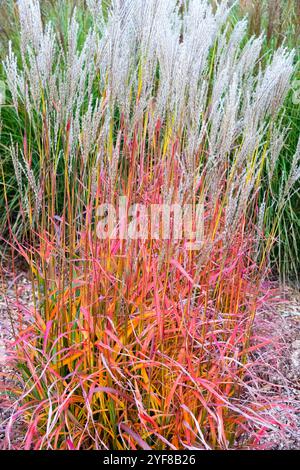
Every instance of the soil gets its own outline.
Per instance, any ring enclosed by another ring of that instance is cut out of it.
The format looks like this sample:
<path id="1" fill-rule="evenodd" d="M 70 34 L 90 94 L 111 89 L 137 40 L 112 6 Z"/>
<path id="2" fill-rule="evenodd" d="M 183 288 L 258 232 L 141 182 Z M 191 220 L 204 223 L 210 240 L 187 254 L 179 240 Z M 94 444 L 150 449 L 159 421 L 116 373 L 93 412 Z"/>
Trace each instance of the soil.
<path id="1" fill-rule="evenodd" d="M 5 431 L 11 410 L 8 406 L 9 403 L 7 394 L 14 381 L 17 381 L 17 376 L 11 365 L 9 365 L 9 359 L 6 348 L 6 343 L 14 340 L 14 323 L 17 321 L 19 313 L 16 303 L 29 307 L 32 303 L 32 286 L 26 271 L 20 270 L 16 278 L 9 268 L 2 269 L 2 278 L 0 278 L 0 393 L 0 447 L 5 435 Z M 22 434 L 20 422 L 15 428 L 14 437 L 16 441 L 20 439 Z"/>
<path id="2" fill-rule="evenodd" d="M 277 426 L 275 430 L 268 433 L 264 442 L 268 448 L 275 450 L 300 450 L 300 291 L 294 287 L 285 287 L 274 291 L 275 295 L 257 315 L 254 330 L 255 334 L 274 340 L 269 345 L 259 351 L 259 365 L 256 369 L 257 378 L 261 380 L 260 393 L 265 393 L 266 401 L 278 401 L 279 406 L 270 412 L 284 427 Z M 284 409 L 280 406 L 284 404 Z"/>

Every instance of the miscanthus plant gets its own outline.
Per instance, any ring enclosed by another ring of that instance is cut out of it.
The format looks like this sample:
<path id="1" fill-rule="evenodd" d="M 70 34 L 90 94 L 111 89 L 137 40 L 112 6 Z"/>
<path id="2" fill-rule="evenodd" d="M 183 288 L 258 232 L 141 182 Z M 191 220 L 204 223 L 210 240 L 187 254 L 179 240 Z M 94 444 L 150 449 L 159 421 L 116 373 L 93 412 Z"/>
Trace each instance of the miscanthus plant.
<path id="1" fill-rule="evenodd" d="M 288 178 L 299 137 L 299 92 L 300 88 L 299 47 L 299 36 L 300 18 L 299 14 L 300 2 L 296 0 L 240 0 L 236 5 L 233 16 L 237 17 L 241 14 L 248 14 L 249 34 L 255 34 L 259 36 L 263 30 L 267 31 L 261 53 L 263 60 L 273 54 L 274 49 L 283 43 L 297 50 L 296 65 L 292 80 L 292 88 L 288 95 L 280 112 L 284 125 L 288 130 L 276 165 L 273 174 L 273 180 L 270 190 L 269 182 L 265 180 L 263 185 L 268 196 L 266 200 L 266 230 L 272 225 L 274 216 L 279 211 L 282 188 Z M 299 281 L 300 259 L 299 192 L 300 188 L 299 181 L 295 184 L 293 193 L 285 206 L 281 211 L 275 242 L 270 254 L 271 261 L 273 268 L 283 281 Z"/>
<path id="2" fill-rule="evenodd" d="M 279 111 L 288 92 L 294 68 L 294 53 L 281 46 L 263 66 L 261 60 L 262 36 L 246 40 L 247 21 L 229 22 L 230 8 L 223 1 L 215 10 L 204 0 L 177 1 L 173 0 L 113 0 L 108 6 L 97 0 L 87 0 L 90 28 L 83 35 L 76 8 L 69 17 L 65 35 L 60 34 L 51 22 L 43 22 L 38 0 L 19 0 L 20 44 L 18 51 L 11 44 L 3 65 L 16 128 L 5 136 L 20 206 L 17 218 L 10 213 L 10 189 L 2 164 L 4 200 L 7 209 L 8 245 L 24 257 L 31 271 L 34 307 L 18 304 L 19 324 L 10 358 L 18 369 L 18 384 L 10 389 L 12 414 L 8 422 L 4 446 L 40 449 L 176 449 L 180 448 L 221 449 L 258 444 L 270 428 L 283 429 L 276 412 L 289 401 L 280 393 L 268 398 L 261 394 L 255 378 L 253 352 L 269 341 L 252 333 L 253 320 L 266 297 L 263 281 L 268 272 L 270 250 L 276 238 L 281 214 L 299 178 L 299 145 L 281 190 L 278 210 L 266 232 L 266 186 L 272 190 L 274 172 L 286 134 Z M 97 231 L 98 207 L 109 203 L 117 207 L 120 196 L 126 196 L 130 204 L 155 204 L 202 205 L 204 222 L 203 238 L 199 250 L 191 250 L 186 240 L 112 237 L 99 238 Z M 20 419 L 25 423 L 24 440 L 17 445 L 13 440 L 14 423 Z M 17 234 L 21 221 L 27 228 L 26 242 L 21 243 Z"/>

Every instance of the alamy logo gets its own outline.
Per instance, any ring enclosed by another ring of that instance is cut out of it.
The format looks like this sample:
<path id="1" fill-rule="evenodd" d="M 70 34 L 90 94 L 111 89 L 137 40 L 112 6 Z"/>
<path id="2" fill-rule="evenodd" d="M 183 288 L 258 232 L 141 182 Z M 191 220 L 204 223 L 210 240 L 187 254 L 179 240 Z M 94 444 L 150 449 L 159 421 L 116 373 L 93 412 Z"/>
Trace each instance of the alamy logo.
<path id="1" fill-rule="evenodd" d="M 187 204 L 183 205 L 177 204 L 152 204 L 148 205 L 138 204 L 131 204 L 130 206 L 126 196 L 120 196 L 118 204 L 116 208 L 113 204 L 102 204 L 98 206 L 96 211 L 97 225 L 97 238 L 102 239 L 137 240 L 172 240 L 176 241 L 183 240 L 189 250 L 195 250 L 200 249 L 203 241 L 204 233 L 204 211 L 203 204 Z"/>
<path id="2" fill-rule="evenodd" d="M 300 104 L 300 80 L 293 80 L 292 85 L 293 95 L 292 100 L 294 105 L 296 105 Z"/>
<path id="3" fill-rule="evenodd" d="M 0 81 L 0 109 L 1 111 L 1 106 L 4 105 L 6 97 L 6 90 L 5 83 L 4 81 Z"/>

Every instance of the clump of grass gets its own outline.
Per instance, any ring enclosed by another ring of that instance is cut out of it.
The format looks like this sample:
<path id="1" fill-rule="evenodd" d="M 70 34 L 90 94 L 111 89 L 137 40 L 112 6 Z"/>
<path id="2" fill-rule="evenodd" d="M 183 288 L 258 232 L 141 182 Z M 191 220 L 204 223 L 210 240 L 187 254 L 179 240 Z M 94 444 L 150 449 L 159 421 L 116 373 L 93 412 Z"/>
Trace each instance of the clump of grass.
<path id="1" fill-rule="evenodd" d="M 279 277 L 284 283 L 292 281 L 299 283 L 300 256 L 299 249 L 300 245 L 299 208 L 299 182 L 295 183 L 293 194 L 284 206 L 280 203 L 283 188 L 287 181 L 293 158 L 296 151 L 299 135 L 299 114 L 298 110 L 299 76 L 299 54 L 296 60 L 296 67 L 293 78 L 293 89 L 288 95 L 281 112 L 284 125 L 288 130 L 285 140 L 280 152 L 278 163 L 274 168 L 272 188 L 267 178 L 262 182 L 264 190 L 267 196 L 266 201 L 266 227 L 272 227 L 274 219 L 280 213 L 275 236 L 275 242 L 270 254 L 271 262 L 274 276 Z M 265 37 L 261 53 L 263 61 L 268 59 L 280 45 L 284 44 L 297 50 L 299 45 L 299 14 L 297 14 L 300 4 L 295 0 L 284 1 L 278 0 L 263 1 L 247 0 L 240 0 L 237 5 L 232 16 L 234 22 L 242 15 L 247 14 L 249 19 L 248 34 L 258 36 L 265 31 Z"/>
<path id="2" fill-rule="evenodd" d="M 299 20 L 299 0 L 264 0 L 260 1 L 256 0 L 240 0 L 239 5 L 242 14 L 246 14 L 249 15 L 249 24 L 250 34 L 254 34 L 258 35 L 265 29 L 267 33 L 266 38 L 269 46 L 279 46 L 284 41 L 293 46 L 297 46 L 299 39 L 299 35 L 298 34 L 300 21 Z"/>
<path id="3" fill-rule="evenodd" d="M 251 242 L 241 230 L 228 249 L 220 242 L 203 262 L 203 254 L 193 255 L 182 247 L 160 242 L 130 243 L 123 252 L 117 242 L 100 244 L 92 241 L 89 232 L 84 238 L 83 247 L 74 247 L 79 256 L 62 260 L 56 240 L 42 240 L 38 255 L 28 252 L 42 267 L 60 259 L 73 282 L 67 281 L 61 276 L 55 280 L 40 268 L 35 277 L 44 281 L 39 286 L 47 296 L 42 316 L 38 307 L 33 311 L 20 307 L 20 314 L 25 320 L 32 319 L 34 323 L 21 331 L 16 342 L 16 361 L 18 365 L 21 388 L 17 392 L 14 410 L 7 428 L 7 444 L 10 444 L 10 428 L 22 416 L 26 421 L 26 433 L 21 446 L 27 449 L 180 449 L 184 448 L 223 449 L 235 447 L 239 436 L 248 432 L 247 446 L 278 424 L 271 414 L 274 403 L 257 402 L 253 404 L 238 400 L 238 395 L 247 389 L 247 369 L 254 366 L 247 353 L 268 343 L 267 338 L 257 344 L 251 336 L 252 320 L 264 294 L 252 283 L 260 281 L 251 260 Z M 217 213 L 210 229 L 214 230 L 217 219 Z"/>
<path id="4" fill-rule="evenodd" d="M 244 433 L 248 433 L 247 447 L 260 439 L 269 428 L 282 425 L 267 411 L 279 403 L 245 403 L 241 397 L 249 379 L 250 353 L 260 346 L 251 332 L 255 314 L 266 294 L 262 284 L 269 267 L 269 254 L 277 232 L 278 218 L 266 232 L 266 199 L 263 193 L 265 181 L 271 189 L 284 129 L 279 110 L 289 90 L 294 67 L 294 53 L 281 46 L 264 65 L 260 59 L 263 37 L 245 41 L 247 22 L 243 19 L 233 27 L 229 20 L 230 10 L 223 4 L 214 11 L 206 1 L 192 1 L 180 6 L 175 0 L 115 2 L 107 11 L 98 0 L 90 0 L 91 26 L 86 36 L 80 31 L 76 8 L 70 18 L 64 42 L 52 24 L 43 24 L 37 0 L 19 1 L 20 61 L 11 46 L 3 65 L 19 132 L 9 133 L 8 151 L 20 197 L 19 219 L 27 226 L 28 238 L 20 242 L 8 209 L 8 246 L 25 258 L 31 273 L 35 301 L 32 309 L 19 305 L 20 323 L 11 358 L 19 368 L 20 387 L 11 391 L 16 398 L 4 445 L 11 448 L 11 427 L 21 416 L 28 424 L 21 447 L 26 449 L 233 448 Z M 120 196 L 126 196 L 130 204 L 154 204 L 203 205 L 204 229 L 200 250 L 192 250 L 185 239 L 99 237 L 97 231 L 99 219 L 98 208 L 107 202 L 117 207 Z M 282 211 L 299 175 L 299 152 L 295 153 L 279 203 Z M 8 184 L 3 171 L 4 201 L 9 210 Z"/>

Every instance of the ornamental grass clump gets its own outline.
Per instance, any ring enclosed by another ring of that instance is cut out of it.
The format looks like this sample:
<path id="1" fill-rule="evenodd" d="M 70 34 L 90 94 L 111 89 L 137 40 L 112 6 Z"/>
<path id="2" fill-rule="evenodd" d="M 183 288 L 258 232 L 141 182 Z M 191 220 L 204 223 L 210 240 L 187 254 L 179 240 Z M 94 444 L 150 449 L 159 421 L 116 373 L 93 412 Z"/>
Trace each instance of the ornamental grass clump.
<path id="1" fill-rule="evenodd" d="M 17 333 L 9 353 L 19 378 L 10 388 L 12 413 L 7 423 L 4 448 L 45 449 L 223 449 L 258 445 L 269 429 L 281 431 L 284 425 L 275 414 L 285 400 L 279 393 L 270 403 L 261 393 L 249 402 L 246 391 L 254 384 L 252 353 L 269 342 L 252 333 L 253 319 L 267 297 L 263 281 L 269 270 L 269 254 L 276 236 L 277 218 L 266 236 L 263 185 L 272 176 L 286 132 L 277 116 L 288 92 L 294 68 L 294 53 L 281 46 L 263 68 L 260 60 L 263 36 L 246 40 L 247 20 L 230 23 L 230 9 L 223 1 L 215 11 L 206 0 L 183 2 L 172 0 L 117 0 L 104 7 L 101 0 L 87 0 L 90 27 L 84 36 L 78 19 L 80 12 L 74 9 L 63 41 L 52 23 L 42 23 L 38 0 L 19 0 L 20 49 L 11 47 L 3 64 L 17 128 L 7 143 L 8 157 L 14 168 L 20 207 L 17 215 L 9 210 L 9 186 L 3 181 L 7 213 L 7 245 L 25 259 L 30 271 L 33 288 L 33 307 L 18 304 Z M 201 239 L 173 234 L 181 228 L 173 210 L 190 206 L 189 224 L 194 227 L 197 207 L 201 207 Z M 151 233 L 148 207 L 171 208 L 169 238 L 162 235 L 164 221 Z M 299 177 L 299 150 L 295 156 L 288 184 L 282 189 L 281 210 Z M 22 441 L 13 441 L 14 426 L 20 419 L 25 425 Z M 26 226 L 26 235 L 20 240 L 17 229 Z M 110 218 L 111 207 L 124 218 Z"/>

